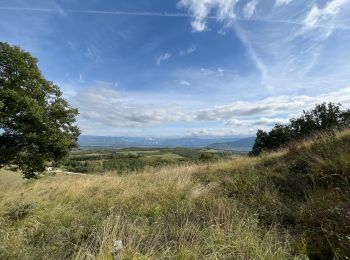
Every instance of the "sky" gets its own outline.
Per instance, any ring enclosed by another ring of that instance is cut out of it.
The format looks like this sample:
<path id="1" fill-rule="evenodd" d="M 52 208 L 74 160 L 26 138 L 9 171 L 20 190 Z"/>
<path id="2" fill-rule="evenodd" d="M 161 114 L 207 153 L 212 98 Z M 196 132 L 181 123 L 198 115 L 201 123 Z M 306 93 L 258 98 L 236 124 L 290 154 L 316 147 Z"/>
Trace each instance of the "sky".
<path id="1" fill-rule="evenodd" d="M 38 65 L 45 78 L 59 86 L 72 106 L 79 108 L 78 124 L 84 135 L 177 137 L 184 136 L 252 136 L 259 129 L 269 130 L 277 123 L 288 123 L 288 118 L 298 116 L 303 109 L 309 109 L 318 103 L 330 101 L 343 104 L 344 108 L 350 108 L 350 0 L 159 0 L 0 0 L 0 41 L 16 45 L 29 52 L 39 60 Z"/>

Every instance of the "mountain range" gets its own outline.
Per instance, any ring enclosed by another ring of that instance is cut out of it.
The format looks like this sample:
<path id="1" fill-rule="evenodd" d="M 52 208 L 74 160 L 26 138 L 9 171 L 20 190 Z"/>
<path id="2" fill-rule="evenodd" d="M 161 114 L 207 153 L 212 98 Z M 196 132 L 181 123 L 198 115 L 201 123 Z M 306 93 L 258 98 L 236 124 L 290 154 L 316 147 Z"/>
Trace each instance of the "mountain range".
<path id="1" fill-rule="evenodd" d="M 220 150 L 224 150 L 243 151 L 250 151 L 253 146 L 255 141 L 255 137 L 247 137 L 249 138 L 245 138 L 230 142 L 223 142 L 215 143 L 208 145 L 208 149 L 209 148 Z"/>
<path id="2" fill-rule="evenodd" d="M 255 139 L 256 138 L 251 137 L 247 138 L 233 137 L 194 137 L 172 138 L 160 138 L 132 137 L 121 137 L 101 136 L 97 136 L 81 135 L 78 142 L 81 148 L 120 148 L 133 147 L 164 148 L 184 147 L 187 148 L 211 148 L 215 149 L 226 150 L 249 151 L 251 148 Z"/>

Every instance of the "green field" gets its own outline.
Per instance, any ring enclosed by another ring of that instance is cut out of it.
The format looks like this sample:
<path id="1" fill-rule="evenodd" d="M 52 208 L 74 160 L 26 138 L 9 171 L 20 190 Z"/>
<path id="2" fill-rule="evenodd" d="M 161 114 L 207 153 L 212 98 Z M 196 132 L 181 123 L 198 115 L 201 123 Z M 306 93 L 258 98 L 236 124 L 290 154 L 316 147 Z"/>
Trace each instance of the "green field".
<path id="1" fill-rule="evenodd" d="M 135 148 L 129 148 L 127 149 L 112 149 L 76 150 L 72 152 L 70 158 L 61 164 L 56 166 L 63 170 L 72 172 L 89 173 L 100 173 L 109 172 L 121 175 L 132 172 L 140 172 L 146 169 L 163 167 L 169 165 L 177 165 L 189 163 L 200 163 L 204 161 L 213 161 L 229 159 L 240 157 L 241 155 L 231 152 L 214 150 L 212 149 L 200 149 L 178 148 L 170 149 L 164 148 L 162 149 L 158 148 L 154 149 L 150 148 L 145 149 Z"/>

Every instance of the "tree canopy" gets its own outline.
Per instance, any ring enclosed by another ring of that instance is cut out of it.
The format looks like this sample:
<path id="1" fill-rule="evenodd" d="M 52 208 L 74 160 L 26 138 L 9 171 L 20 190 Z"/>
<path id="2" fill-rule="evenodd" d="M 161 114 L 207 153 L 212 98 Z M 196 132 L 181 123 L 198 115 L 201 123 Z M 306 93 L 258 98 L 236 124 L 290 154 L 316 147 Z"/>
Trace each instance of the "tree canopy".
<path id="1" fill-rule="evenodd" d="M 0 42 L 0 167 L 6 166 L 13 170 L 21 170 L 26 178 L 34 177 L 39 173 L 45 170 L 45 166 L 50 162 L 59 161 L 68 156 L 71 149 L 75 147 L 80 132 L 75 123 L 78 110 L 71 107 L 63 97 L 59 87 L 44 78 L 37 65 L 37 60 L 28 53 L 15 46 Z"/>
<path id="2" fill-rule="evenodd" d="M 304 111 L 300 117 L 291 119 L 289 125 L 285 125 L 277 124 L 269 133 L 259 129 L 256 135 L 256 140 L 251 153 L 254 155 L 259 155 L 262 151 L 275 150 L 286 146 L 290 141 L 306 137 L 320 131 L 332 131 L 350 126 L 350 109 L 346 110 L 342 110 L 340 104 L 328 103 L 323 103 L 315 106 L 314 110 Z"/>

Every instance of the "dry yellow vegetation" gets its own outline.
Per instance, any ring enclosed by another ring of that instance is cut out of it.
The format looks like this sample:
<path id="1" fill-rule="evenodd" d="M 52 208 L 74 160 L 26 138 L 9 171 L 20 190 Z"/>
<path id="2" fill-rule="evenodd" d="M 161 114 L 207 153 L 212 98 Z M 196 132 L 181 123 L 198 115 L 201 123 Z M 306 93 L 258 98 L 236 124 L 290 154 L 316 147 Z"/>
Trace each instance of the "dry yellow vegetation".
<path id="1" fill-rule="evenodd" d="M 286 150 L 256 158 L 244 158 L 199 165 L 190 164 L 124 176 L 103 175 L 69 176 L 58 174 L 54 176 L 44 175 L 38 180 L 24 181 L 19 174 L 2 170 L 0 174 L 0 259 L 112 259 L 113 242 L 118 239 L 123 241 L 123 259 L 302 259 L 313 258 L 325 259 L 349 256 L 350 215 L 349 211 L 350 141 L 350 131 L 345 131 L 333 136 L 321 135 L 307 141 L 292 145 Z"/>

